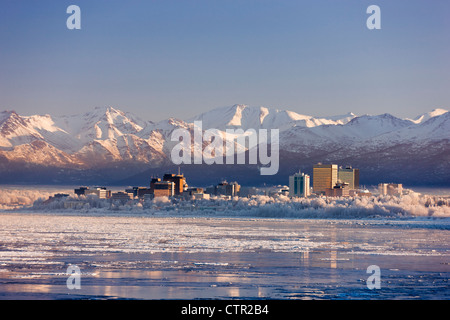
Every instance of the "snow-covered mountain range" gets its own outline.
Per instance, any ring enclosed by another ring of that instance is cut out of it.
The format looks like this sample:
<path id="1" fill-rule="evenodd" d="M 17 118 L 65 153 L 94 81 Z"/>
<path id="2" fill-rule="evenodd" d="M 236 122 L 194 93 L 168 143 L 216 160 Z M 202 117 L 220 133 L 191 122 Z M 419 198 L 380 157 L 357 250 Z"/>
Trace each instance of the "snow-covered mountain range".
<path id="1" fill-rule="evenodd" d="M 280 129 L 280 177 L 300 169 L 308 172 L 315 162 L 336 162 L 340 164 L 357 166 L 366 170 L 368 183 L 372 181 L 371 176 L 395 179 L 405 178 L 409 181 L 420 183 L 420 175 L 428 174 L 425 183 L 450 184 L 450 113 L 443 109 L 437 109 L 412 119 L 401 119 L 389 114 L 358 116 L 352 113 L 337 116 L 317 117 L 299 114 L 295 112 L 270 108 L 235 105 L 230 107 L 217 108 L 186 120 L 172 118 L 155 123 L 111 107 L 97 108 L 84 114 L 58 117 L 47 115 L 22 116 L 13 111 L 0 111 L 0 170 L 7 183 L 14 183 L 15 178 L 20 177 L 19 181 L 25 181 L 23 172 L 33 172 L 34 181 L 39 179 L 37 172 L 58 172 L 59 178 L 51 181 L 58 182 L 66 175 L 69 182 L 74 175 L 83 176 L 83 172 L 107 173 L 111 181 L 122 179 L 153 169 L 171 167 L 170 153 L 175 143 L 171 141 L 171 133 L 178 128 L 193 130 L 194 121 L 202 120 L 203 130 L 213 128 L 224 131 L 228 128 L 257 129 Z M 226 174 L 217 165 L 220 178 Z M 360 176 L 363 182 L 365 176 L 363 171 Z M 122 173 L 114 177 L 113 171 Z M 406 167 L 409 171 L 402 174 Z"/>

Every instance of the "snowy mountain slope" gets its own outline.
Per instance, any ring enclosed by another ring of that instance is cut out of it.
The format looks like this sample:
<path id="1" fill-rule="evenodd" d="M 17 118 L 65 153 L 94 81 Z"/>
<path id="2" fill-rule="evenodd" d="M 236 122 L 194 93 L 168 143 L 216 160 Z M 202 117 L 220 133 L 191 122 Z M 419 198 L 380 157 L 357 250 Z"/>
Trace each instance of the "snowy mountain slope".
<path id="1" fill-rule="evenodd" d="M 82 146 L 82 142 L 75 138 L 69 133 L 58 126 L 50 115 L 41 116 L 39 115 L 34 115 L 29 117 L 23 117 L 33 129 L 39 133 L 43 140 L 56 148 L 68 153 L 72 153 L 81 148 Z"/>
<path id="2" fill-rule="evenodd" d="M 414 120 L 408 119 L 406 120 L 409 120 L 415 123 L 415 124 L 419 124 L 424 122 L 434 117 L 442 115 L 446 113 L 448 113 L 448 110 L 438 108 L 433 110 L 432 111 L 421 115 L 415 118 Z"/>
<path id="3" fill-rule="evenodd" d="M 354 118 L 358 116 L 351 112 L 348 113 L 343 115 L 329 116 L 322 118 L 325 119 L 334 121 L 338 124 L 345 124 L 352 120 Z"/>
<path id="4" fill-rule="evenodd" d="M 419 122 L 415 125 L 400 128 L 394 132 L 383 134 L 375 138 L 373 142 L 382 143 L 388 143 L 392 144 L 402 142 L 428 143 L 428 142 L 445 139 L 450 140 L 450 112 L 444 112 L 428 118 L 428 120 Z"/>
<path id="5" fill-rule="evenodd" d="M 312 128 L 304 128 L 294 127 L 281 133 L 280 141 L 282 145 L 291 150 L 295 150 L 296 146 L 310 146 L 312 147 L 334 145 L 347 145 L 362 142 L 367 143 L 367 141 L 383 134 L 388 134 L 393 132 L 413 125 L 410 121 L 400 119 L 388 114 L 376 116 L 372 116 L 366 115 L 354 118 L 346 124 L 328 125 L 317 126 Z"/>
<path id="6" fill-rule="evenodd" d="M 66 152 L 73 152 L 77 147 L 81 147 L 80 142 L 75 139 L 67 132 L 57 126 L 50 115 L 40 116 L 41 115 L 25 116 L 20 116 L 13 111 L 9 112 L 3 112 L 2 115 L 3 121 L 0 121 L 0 147 L 13 147 L 39 140 L 46 141 L 51 145 Z"/>
<path id="7" fill-rule="evenodd" d="M 47 151 L 43 149 L 30 148 L 22 150 L 23 148 L 11 149 L 15 147 L 30 144 L 36 141 L 43 141 L 54 148 L 68 155 L 72 155 L 81 162 L 89 166 L 90 161 L 97 163 L 104 161 L 119 161 L 133 159 L 146 162 L 158 157 L 153 149 L 145 141 L 134 135 L 141 131 L 152 122 L 145 122 L 130 114 L 126 114 L 111 107 L 106 108 L 97 108 L 90 112 L 79 115 L 57 117 L 53 118 L 48 115 L 43 116 L 37 115 L 26 117 L 20 116 L 13 112 L 2 112 L 0 118 L 0 147 L 7 148 L 12 152 L 7 158 L 11 160 L 15 158 L 20 159 L 25 157 L 18 153 L 21 149 L 26 155 L 28 150 L 33 150 L 37 153 Z M 64 157 L 58 157 L 48 158 L 42 155 L 35 159 L 45 159 L 46 164 L 59 164 Z"/>
<path id="8" fill-rule="evenodd" d="M 255 107 L 244 105 L 233 105 L 235 106 L 217 108 L 186 120 L 186 122 L 191 123 L 195 121 L 202 121 L 203 129 L 215 128 L 224 131 L 228 128 L 240 128 L 244 130 L 253 129 L 271 129 L 276 128 L 283 130 L 296 126 L 305 127 L 312 127 L 329 124 L 343 124 L 349 121 L 353 116 L 349 114 L 342 116 L 335 117 L 337 119 L 331 119 L 334 117 L 321 118 L 316 118 L 311 116 L 303 115 L 291 111 L 262 107 Z"/>
<path id="9" fill-rule="evenodd" d="M 209 143 L 204 140 L 202 146 L 194 145 L 193 134 L 195 120 L 202 120 L 202 129 L 217 128 L 224 138 L 226 128 L 238 129 L 280 129 L 280 144 L 281 164 L 285 160 L 282 170 L 292 169 L 302 161 L 311 165 L 315 161 L 343 161 L 347 164 L 355 163 L 362 166 L 371 162 L 370 170 L 382 170 L 381 162 L 384 166 L 409 159 L 418 166 L 426 166 L 437 161 L 434 165 L 441 175 L 450 170 L 440 164 L 450 161 L 447 156 L 450 140 L 450 113 L 442 109 L 436 109 L 418 117 L 414 120 L 397 118 L 389 114 L 356 116 L 352 113 L 327 117 L 313 117 L 271 108 L 234 105 L 235 106 L 215 109 L 185 121 L 172 118 L 155 123 L 143 120 L 137 116 L 110 107 L 100 108 L 78 115 L 55 117 L 48 115 L 19 116 L 15 111 L 0 111 L 0 169 L 8 171 L 12 163 L 24 163 L 40 165 L 47 167 L 92 169 L 109 167 L 115 169 L 132 165 L 144 168 L 154 168 L 171 166 L 171 151 L 178 141 L 171 141 L 172 132 L 178 129 L 187 129 L 191 134 L 191 152 L 205 148 Z M 235 143 L 236 153 L 247 151 L 246 146 Z M 423 149 L 428 152 L 427 157 L 420 155 Z M 378 162 L 371 163 L 376 158 Z"/>
<path id="10" fill-rule="evenodd" d="M 29 143 L 16 146 L 11 150 L 6 151 L 4 150 L 0 150 L 0 158 L 3 158 L 11 162 L 30 164 L 37 164 L 46 166 L 63 167 L 67 166 L 76 168 L 81 167 L 86 165 L 83 161 L 76 157 L 68 154 L 41 140 L 36 140 Z"/>
<path id="11" fill-rule="evenodd" d="M 43 139 L 43 137 L 27 122 L 26 118 L 20 117 L 16 112 L 12 111 L 3 111 L 0 116 L 0 148 L 11 148 L 19 145 L 34 142 L 32 141 Z"/>
<path id="12" fill-rule="evenodd" d="M 83 144 L 95 140 L 113 139 L 125 134 L 135 134 L 141 131 L 149 123 L 135 119 L 138 118 L 129 113 L 126 114 L 123 112 L 110 107 L 102 108 L 97 106 L 93 111 L 85 113 L 81 115 L 64 116 L 55 119 L 56 124 L 75 138 L 79 139 Z"/>

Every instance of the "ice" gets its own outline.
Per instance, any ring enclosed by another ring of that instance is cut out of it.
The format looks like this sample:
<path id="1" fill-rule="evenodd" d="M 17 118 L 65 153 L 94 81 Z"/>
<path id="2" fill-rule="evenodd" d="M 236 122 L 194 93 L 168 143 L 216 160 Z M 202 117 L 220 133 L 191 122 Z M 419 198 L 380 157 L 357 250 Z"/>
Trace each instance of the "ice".
<path id="1" fill-rule="evenodd" d="M 259 196 L 226 200 L 213 197 L 210 201 L 177 200 L 162 198 L 142 203 L 135 201 L 112 207 L 110 201 L 89 197 L 57 199 L 49 204 L 43 202 L 55 193 L 72 193 L 68 188 L 39 188 L 27 190 L 10 186 L 0 191 L 0 258 L 0 298 L 105 298 L 160 299 L 235 298 L 258 299 L 264 298 L 299 299 L 449 299 L 448 283 L 450 272 L 450 216 L 448 196 L 411 192 L 400 197 L 376 196 L 364 198 L 328 198 L 292 199 L 282 196 L 275 197 Z M 382 271 L 382 290 L 377 292 L 368 290 L 365 283 L 368 276 L 365 269 L 372 264 L 379 265 Z M 82 269 L 82 291 L 69 291 L 66 286 L 67 267 L 74 264 Z M 65 202 L 76 200 L 83 204 L 80 208 L 66 209 Z"/>
<path id="2" fill-rule="evenodd" d="M 0 297 L 78 298 L 187 299 L 210 298 L 341 299 L 419 299 L 449 298 L 448 286 L 450 250 L 448 246 L 450 239 L 449 231 L 425 226 L 433 221 L 390 220 L 382 219 L 310 219 L 215 217 L 120 215 L 109 216 L 101 214 L 79 215 L 55 212 L 43 213 L 0 213 Z M 368 276 L 365 269 L 374 263 L 382 269 L 382 289 L 376 292 L 367 289 L 365 282 Z M 67 267 L 74 264 L 80 267 L 82 290 L 76 292 L 66 289 Z"/>
<path id="3" fill-rule="evenodd" d="M 123 214 L 110 215 L 90 213 L 86 215 L 64 213 L 53 211 L 45 213 L 30 212 L 0 213 L 0 297 L 75 298 L 179 299 L 218 298 L 342 299 L 449 298 L 448 286 L 450 250 L 450 230 L 431 227 L 441 220 L 337 219 L 316 219 L 167 216 L 136 214 Z M 372 264 L 379 265 L 382 271 L 382 289 L 377 292 L 367 289 L 365 282 L 368 276 L 365 269 Z M 81 291 L 69 291 L 66 286 L 68 265 L 78 265 L 81 270 Z"/>

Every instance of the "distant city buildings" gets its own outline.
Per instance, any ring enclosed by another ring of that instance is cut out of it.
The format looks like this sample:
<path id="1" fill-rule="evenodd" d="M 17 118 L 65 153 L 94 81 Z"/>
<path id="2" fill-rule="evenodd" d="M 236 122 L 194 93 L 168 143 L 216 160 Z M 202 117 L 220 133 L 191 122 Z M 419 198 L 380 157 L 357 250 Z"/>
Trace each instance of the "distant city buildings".
<path id="1" fill-rule="evenodd" d="M 111 201 L 118 201 L 124 204 L 133 199 L 133 193 L 119 191 L 119 192 L 112 193 L 111 197 Z"/>
<path id="2" fill-rule="evenodd" d="M 163 182 L 170 182 L 174 183 L 174 195 L 182 195 L 183 191 L 188 188 L 186 181 L 186 180 L 182 174 L 164 174 L 163 178 Z"/>
<path id="3" fill-rule="evenodd" d="M 388 195 L 397 196 L 402 194 L 403 190 L 402 184 L 390 183 L 380 183 L 378 186 L 378 190 L 381 195 Z"/>
<path id="4" fill-rule="evenodd" d="M 349 191 L 350 197 L 368 197 L 372 196 L 372 193 L 367 190 L 351 190 Z"/>
<path id="5" fill-rule="evenodd" d="M 336 164 L 325 164 L 319 163 L 313 166 L 313 190 L 316 195 L 324 195 L 328 197 L 345 197 L 358 194 L 360 185 L 359 178 L 360 180 L 360 173 L 359 169 L 349 166 L 343 167 Z"/>
<path id="6" fill-rule="evenodd" d="M 227 181 L 223 181 L 221 182 L 215 186 L 209 187 L 206 189 L 206 193 L 218 196 L 228 196 L 232 197 L 237 196 L 239 195 L 241 186 L 236 182 L 234 182 L 228 183 Z"/>
<path id="7" fill-rule="evenodd" d="M 350 166 L 348 166 L 344 168 L 341 166 L 338 170 L 338 180 L 343 183 L 347 183 L 350 190 L 351 189 L 358 189 L 359 187 L 359 169 L 355 169 Z"/>
<path id="8" fill-rule="evenodd" d="M 313 166 L 312 187 L 311 189 L 311 176 L 300 171 L 289 176 L 289 187 L 280 185 L 276 186 L 252 187 L 242 187 L 236 182 L 222 181 L 216 185 L 205 188 L 189 187 L 183 174 L 166 173 L 162 178 L 151 178 L 149 187 L 131 187 L 122 191 L 112 193 L 104 187 L 81 187 L 74 190 L 75 194 L 81 196 L 95 195 L 100 199 L 111 199 L 111 203 L 118 201 L 124 204 L 132 200 L 144 203 L 158 197 L 165 197 L 189 200 L 197 200 L 210 199 L 210 196 L 224 197 L 230 199 L 237 196 L 245 197 L 264 196 L 276 197 L 280 196 L 301 197 L 321 196 L 332 197 L 363 197 L 373 195 L 367 190 L 360 190 L 360 170 L 349 166 L 343 167 L 336 164 L 326 164 L 318 163 Z M 403 194 L 402 184 L 388 183 L 379 183 L 378 190 L 381 195 L 390 195 L 397 196 Z M 80 207 L 79 201 L 84 199 L 66 202 L 71 206 Z M 46 200 L 49 203 L 60 197 L 65 197 L 69 195 L 56 195 Z"/>
<path id="9" fill-rule="evenodd" d="M 143 187 L 134 187 L 130 189 L 126 189 L 125 192 L 134 194 L 133 195 L 133 197 L 143 198 L 146 195 L 153 195 L 153 193 L 151 190 L 151 188 Z"/>
<path id="10" fill-rule="evenodd" d="M 145 201 L 160 197 L 179 197 L 195 199 L 209 199 L 209 195 L 204 193 L 202 188 L 188 188 L 184 175 L 179 173 L 177 174 L 165 173 L 163 179 L 153 177 L 151 179 L 149 187 L 134 187 L 126 189 L 122 191 L 112 193 L 104 187 L 87 187 L 85 186 L 74 189 L 74 193 L 79 196 L 95 195 L 100 199 L 111 199 L 111 201 L 120 201 L 123 203 L 133 199 L 146 202 Z M 235 195 L 239 192 L 240 187 L 237 183 L 233 183 L 228 186 L 224 186 L 218 188 L 218 193 L 229 193 Z"/>
<path id="11" fill-rule="evenodd" d="M 313 166 L 313 189 L 316 194 L 324 194 L 327 189 L 333 188 L 336 184 L 338 180 L 338 165 L 334 164 L 325 164 L 319 163 Z"/>
<path id="12" fill-rule="evenodd" d="M 69 194 L 65 194 L 57 193 L 59 194 L 54 194 L 54 196 L 50 196 L 50 197 L 42 203 L 47 204 L 48 204 L 58 199 L 63 199 L 69 197 Z"/>
<path id="13" fill-rule="evenodd" d="M 79 196 L 81 195 L 85 195 L 85 191 L 89 189 L 89 187 L 81 187 L 76 189 L 75 188 L 74 193 Z"/>
<path id="14" fill-rule="evenodd" d="M 309 175 L 299 172 L 291 176 L 289 176 L 289 196 L 292 197 L 306 197 L 310 196 L 310 179 Z"/>
<path id="15" fill-rule="evenodd" d="M 152 178 L 150 184 L 150 194 L 152 195 L 154 194 L 155 184 L 162 181 L 161 180 L 160 178 Z"/>
<path id="16" fill-rule="evenodd" d="M 183 198 L 186 199 L 192 199 L 197 200 L 206 199 L 210 199 L 210 195 L 205 193 L 203 188 L 189 188 L 183 192 Z"/>
<path id="17" fill-rule="evenodd" d="M 81 187 L 79 188 L 74 190 L 75 195 L 84 195 L 86 196 L 91 195 L 95 195 L 100 199 L 109 199 L 111 196 L 111 191 L 106 189 L 105 187 L 95 187 L 91 189 L 90 187 Z"/>
<path id="18" fill-rule="evenodd" d="M 174 182 L 166 181 L 161 181 L 159 182 L 155 182 L 153 186 L 153 193 L 155 198 L 160 197 L 173 197 L 175 194 L 175 184 Z"/>
<path id="19" fill-rule="evenodd" d="M 350 190 L 349 185 L 348 183 L 338 182 L 337 182 L 335 186 L 332 188 L 327 188 L 325 191 L 325 196 L 330 197 L 346 197 L 350 196 Z"/>

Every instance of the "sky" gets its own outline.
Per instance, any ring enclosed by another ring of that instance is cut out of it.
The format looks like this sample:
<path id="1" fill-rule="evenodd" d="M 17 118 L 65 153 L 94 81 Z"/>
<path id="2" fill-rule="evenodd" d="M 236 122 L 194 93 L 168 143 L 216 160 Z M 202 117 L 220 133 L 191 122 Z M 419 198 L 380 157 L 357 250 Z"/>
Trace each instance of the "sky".
<path id="1" fill-rule="evenodd" d="M 215 108 L 237 104 L 271 107 L 316 116 L 336 115 L 351 112 L 358 114 L 373 114 L 390 113 L 396 116 L 412 118 L 436 108 L 450 109 L 450 1 L 446 0 L 306 0 L 132 0 L 124 1 L 102 0 L 39 0 L 2 0 L 0 4 L 0 110 L 14 110 L 22 115 L 40 114 L 67 115 L 87 112 L 96 107 L 110 106 L 136 114 L 146 120 L 158 121 L 172 117 L 186 119 Z M 369 30 L 365 24 L 370 15 L 365 11 L 373 3 L 381 8 L 381 30 Z M 81 30 L 68 30 L 66 20 L 71 16 L 66 11 L 68 6 L 75 4 L 81 8 Z"/>

